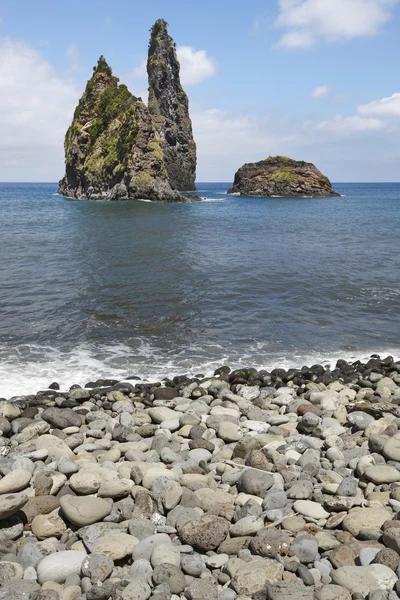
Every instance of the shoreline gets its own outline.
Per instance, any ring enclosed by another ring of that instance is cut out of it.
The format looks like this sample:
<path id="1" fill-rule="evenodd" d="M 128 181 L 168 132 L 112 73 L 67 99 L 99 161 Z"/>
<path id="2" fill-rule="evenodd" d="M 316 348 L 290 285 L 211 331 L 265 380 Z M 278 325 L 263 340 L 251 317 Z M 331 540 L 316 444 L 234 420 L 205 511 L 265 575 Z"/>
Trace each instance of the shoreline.
<path id="1" fill-rule="evenodd" d="M 161 382 L 145 383 L 136 378 L 124 381 L 100 379 L 62 392 L 57 384 L 30 395 L 0 401 L 1 454 L 0 459 L 0 600 L 19 597 L 21 592 L 32 598 L 45 596 L 55 600 L 90 600 L 114 598 L 120 600 L 188 600 L 199 598 L 214 600 L 277 600 L 297 596 L 305 600 L 351 600 L 360 589 L 364 598 L 376 598 L 372 593 L 394 591 L 393 600 L 400 591 L 399 523 L 400 505 L 400 361 L 374 355 L 366 363 L 338 360 L 331 370 L 317 364 L 298 369 L 275 369 L 269 372 L 246 368 L 233 371 L 222 365 L 210 378 L 180 376 Z"/>
<path id="2" fill-rule="evenodd" d="M 32 390 L 27 394 L 22 393 L 7 397 L 0 396 L 1 401 L 43 394 L 50 390 L 58 390 L 63 393 L 75 388 L 91 389 L 123 384 L 153 387 L 166 386 L 173 387 L 173 382 L 196 382 L 200 384 L 202 380 L 229 374 L 236 371 L 247 371 L 253 373 L 251 379 L 261 386 L 273 384 L 280 381 L 284 383 L 294 381 L 296 385 L 305 385 L 309 380 L 326 385 L 336 381 L 346 384 L 357 385 L 364 372 L 369 372 L 371 368 L 383 372 L 397 370 L 400 374 L 400 359 L 395 356 L 373 353 L 363 359 L 350 360 L 345 358 L 337 358 L 333 360 L 324 360 L 300 367 L 293 367 L 275 366 L 265 369 L 241 365 L 221 365 L 214 369 L 203 370 L 192 367 L 190 372 L 151 378 L 135 374 L 124 377 L 117 377 L 109 375 L 83 382 L 74 381 L 72 377 L 70 383 L 66 385 L 60 384 L 57 378 L 39 390 Z M 102 385 L 101 381 L 114 382 Z M 370 365 L 381 365 L 371 367 Z"/>

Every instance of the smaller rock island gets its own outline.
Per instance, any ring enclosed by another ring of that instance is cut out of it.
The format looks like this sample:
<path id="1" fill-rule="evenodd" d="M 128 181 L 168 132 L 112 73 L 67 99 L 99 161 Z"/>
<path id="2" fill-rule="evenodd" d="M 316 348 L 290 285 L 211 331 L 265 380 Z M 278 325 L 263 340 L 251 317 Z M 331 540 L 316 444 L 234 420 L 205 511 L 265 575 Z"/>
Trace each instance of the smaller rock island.
<path id="1" fill-rule="evenodd" d="M 333 190 L 330 180 L 325 176 L 311 163 L 296 160 L 282 156 L 276 156 L 254 163 L 246 163 L 236 172 L 233 185 L 228 191 L 229 194 L 239 194 L 243 196 L 274 197 L 272 196 L 297 198 L 304 197 L 331 197 L 340 195 Z"/>

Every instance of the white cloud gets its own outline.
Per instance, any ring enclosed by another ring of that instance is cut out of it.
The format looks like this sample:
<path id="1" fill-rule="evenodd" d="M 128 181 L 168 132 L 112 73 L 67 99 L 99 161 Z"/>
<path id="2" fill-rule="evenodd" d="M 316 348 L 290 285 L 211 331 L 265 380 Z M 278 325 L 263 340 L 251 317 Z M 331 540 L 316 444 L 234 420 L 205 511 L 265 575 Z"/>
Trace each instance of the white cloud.
<path id="1" fill-rule="evenodd" d="M 359 114 L 368 116 L 389 117 L 400 117 L 400 93 L 394 93 L 392 96 L 373 101 L 367 104 L 359 106 L 358 109 Z"/>
<path id="2" fill-rule="evenodd" d="M 80 54 L 77 45 L 72 43 L 68 47 L 65 54 L 68 64 L 70 73 L 74 73 L 79 71 L 81 67 L 80 64 Z"/>
<path id="3" fill-rule="evenodd" d="M 293 133 L 292 123 L 284 123 L 278 119 L 240 113 L 227 113 L 217 109 L 211 109 L 201 112 L 194 112 L 192 116 L 193 130 L 197 146 L 198 164 L 197 180 L 201 181 L 212 180 L 219 181 L 223 180 L 228 181 L 232 179 L 237 168 L 246 162 L 260 160 L 272 154 L 293 154 L 293 146 L 298 144 L 298 132 Z"/>
<path id="4" fill-rule="evenodd" d="M 323 86 L 318 86 L 312 91 L 311 96 L 313 98 L 317 98 L 315 99 L 321 98 L 329 94 L 329 87 L 325 85 Z"/>
<path id="5" fill-rule="evenodd" d="M 184 85 L 194 85 L 214 76 L 216 72 L 216 66 L 215 61 L 207 56 L 207 51 L 203 50 L 196 50 L 189 46 L 181 46 L 177 48 L 177 55 L 180 63 L 181 71 L 181 80 Z"/>
<path id="6" fill-rule="evenodd" d="M 78 89 L 72 81 L 57 74 L 51 65 L 36 50 L 21 42 L 6 38 L 0 38 L 0 180 L 56 180 L 63 175 L 63 143 L 65 132 L 71 121 L 74 108 L 80 95 Z"/>
<path id="7" fill-rule="evenodd" d="M 216 72 L 216 65 L 214 60 L 207 56 L 207 50 L 196 50 L 189 46 L 181 46 L 176 49 L 180 67 L 180 74 L 182 85 L 192 85 L 200 83 L 209 78 L 214 76 Z M 131 78 L 136 79 L 147 78 L 146 61 L 145 59 L 131 72 Z"/>
<path id="8" fill-rule="evenodd" d="M 393 7 L 397 4 L 399 0 L 279 0 L 279 14 L 275 22 L 275 26 L 289 30 L 281 38 L 276 46 L 290 49 L 298 47 L 308 48 L 322 41 L 333 42 L 367 36 L 373 36 L 379 33 L 381 26 L 390 19 Z"/>
<path id="9" fill-rule="evenodd" d="M 335 134 L 342 134 L 349 136 L 355 133 L 360 133 L 368 131 L 375 131 L 383 129 L 387 126 L 385 122 L 375 118 L 365 118 L 359 115 L 356 115 L 348 117 L 344 117 L 339 114 L 335 118 L 318 122 L 315 126 L 315 130 L 323 131 Z"/>
<path id="10" fill-rule="evenodd" d="M 147 78 L 147 70 L 146 66 L 147 62 L 148 61 L 144 60 L 138 66 L 134 68 L 131 74 L 131 78 L 138 79 Z"/>
<path id="11" fill-rule="evenodd" d="M 291 31 L 283 35 L 279 42 L 275 46 L 276 48 L 283 47 L 287 49 L 300 48 L 298 47 L 307 48 L 311 48 L 314 44 L 314 39 L 313 35 L 309 32 L 304 30 L 299 30 L 297 31 Z"/>

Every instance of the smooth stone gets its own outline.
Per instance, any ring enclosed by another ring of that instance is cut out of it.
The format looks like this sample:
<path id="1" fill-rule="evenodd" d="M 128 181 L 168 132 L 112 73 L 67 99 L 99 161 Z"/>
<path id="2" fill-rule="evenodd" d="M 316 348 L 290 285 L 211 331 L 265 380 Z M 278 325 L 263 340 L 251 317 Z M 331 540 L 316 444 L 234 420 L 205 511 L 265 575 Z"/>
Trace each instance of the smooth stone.
<path id="1" fill-rule="evenodd" d="M 0 494 L 8 494 L 21 491 L 28 486 L 31 478 L 31 474 L 29 471 L 22 469 L 19 469 L 12 471 L 3 477 L 0 481 Z"/>
<path id="2" fill-rule="evenodd" d="M 191 554 L 187 555 L 182 555 L 181 560 L 181 567 L 184 572 L 189 575 L 193 577 L 199 577 L 204 569 L 204 565 L 203 558 L 198 554 Z"/>
<path id="3" fill-rule="evenodd" d="M 391 514 L 386 508 L 379 506 L 374 507 L 364 508 L 359 507 L 352 508 L 343 520 L 342 525 L 343 529 L 356 537 L 364 530 L 379 530 L 385 521 L 391 519 Z"/>
<path id="4" fill-rule="evenodd" d="M 239 520 L 235 523 L 230 526 L 230 536 L 243 536 L 252 535 L 264 527 L 264 520 L 256 516 L 246 516 Z"/>
<path id="5" fill-rule="evenodd" d="M 71 475 L 79 471 L 79 468 L 75 461 L 72 460 L 66 457 L 63 457 L 58 460 L 57 465 L 57 470 L 62 473 L 66 475 Z"/>
<path id="6" fill-rule="evenodd" d="M 79 470 L 81 471 L 73 474 L 69 480 L 69 484 L 72 490 L 77 493 L 83 495 L 87 495 L 97 493 L 100 487 L 103 482 L 103 469 L 96 468 L 92 470 L 88 468 Z"/>
<path id="7" fill-rule="evenodd" d="M 8 518 L 19 510 L 26 504 L 28 500 L 28 496 L 24 493 L 11 493 L 13 494 L 0 495 L 0 520 Z"/>
<path id="8" fill-rule="evenodd" d="M 400 462 L 400 432 L 394 435 L 388 439 L 383 448 L 383 455 L 387 458 L 396 462 Z"/>
<path id="9" fill-rule="evenodd" d="M 36 450 L 46 449 L 48 452 L 51 460 L 55 461 L 59 459 L 64 456 L 67 457 L 73 457 L 74 455 L 72 451 L 64 441 L 57 437 L 49 434 L 45 434 L 37 438 L 36 443 Z"/>
<path id="10" fill-rule="evenodd" d="M 153 422 L 159 424 L 165 421 L 179 419 L 179 415 L 180 414 L 169 408 L 160 406 L 158 407 L 149 408 L 147 411 Z"/>
<path id="11" fill-rule="evenodd" d="M 148 490 L 150 490 L 152 485 L 154 481 L 157 477 L 163 476 L 175 481 L 177 480 L 177 476 L 174 472 L 169 470 L 165 468 L 157 467 L 152 467 L 148 469 L 143 478 L 141 485 Z"/>
<path id="12" fill-rule="evenodd" d="M 222 553 L 223 554 L 217 554 L 206 558 L 206 565 L 211 568 L 214 569 L 219 569 L 223 567 L 228 561 L 230 557 L 226 554 Z"/>
<path id="13" fill-rule="evenodd" d="M 302 564 L 308 564 L 314 562 L 318 553 L 318 542 L 316 538 L 310 535 L 298 535 L 293 542 L 291 546 L 291 549 L 295 554 Z"/>
<path id="14" fill-rule="evenodd" d="M 171 544 L 171 541 L 168 535 L 164 533 L 159 533 L 157 534 L 150 535 L 139 541 L 132 552 L 132 557 L 134 561 L 140 559 L 144 559 L 150 561 L 155 548 L 159 545 Z"/>
<path id="15" fill-rule="evenodd" d="M 336 491 L 337 496 L 352 497 L 356 496 L 358 489 L 358 480 L 352 477 L 345 477 L 340 483 Z"/>
<path id="16" fill-rule="evenodd" d="M 125 533 L 111 533 L 105 535 L 98 540 L 94 547 L 94 553 L 98 554 L 102 554 L 109 557 L 113 560 L 120 560 L 126 556 L 131 555 L 134 549 L 139 544 L 139 540 L 133 536 Z"/>
<path id="17" fill-rule="evenodd" d="M 398 471 L 396 467 L 389 465 L 385 465 L 380 464 L 376 465 L 371 465 L 366 468 L 364 473 L 365 477 L 377 485 L 386 484 L 392 483 L 400 481 L 400 471 Z"/>
<path id="18" fill-rule="evenodd" d="M 112 512 L 112 504 L 106 500 L 101 498 L 89 497 L 81 497 L 69 495 L 64 495 L 60 500 L 60 505 L 66 517 L 71 523 L 80 527 L 92 524 L 102 520 Z"/>
<path id="19" fill-rule="evenodd" d="M 82 421 L 81 416 L 70 408 L 64 408 L 50 407 L 42 411 L 41 418 L 48 423 L 59 429 L 65 429 L 69 427 L 78 427 L 78 428 L 82 425 Z"/>
<path id="20" fill-rule="evenodd" d="M 151 557 L 151 563 L 154 568 L 158 565 L 161 565 L 166 563 L 174 565 L 176 567 L 180 567 L 181 556 L 179 550 L 169 542 L 170 543 L 156 545 L 153 550 Z"/>
<path id="21" fill-rule="evenodd" d="M 361 548 L 359 555 L 359 559 L 361 564 L 361 566 L 368 566 L 375 558 L 379 551 L 379 548 Z"/>
<path id="22" fill-rule="evenodd" d="M 82 563 L 87 556 L 85 552 L 77 551 L 62 551 L 50 555 L 41 560 L 37 567 L 38 581 L 41 585 L 47 581 L 52 581 L 58 583 L 64 583 L 68 576 L 73 575 L 79 575 Z"/>
<path id="23" fill-rule="evenodd" d="M 326 511 L 323 508 L 319 503 L 308 500 L 297 500 L 293 506 L 294 510 L 304 516 L 316 519 L 325 519 L 331 515 Z"/>
<path id="24" fill-rule="evenodd" d="M 358 592 L 366 596 L 370 593 L 378 589 L 387 590 L 391 590 L 398 579 L 396 575 L 391 569 L 383 565 L 371 564 L 367 566 L 354 567 L 350 566 L 341 567 L 331 573 L 333 583 L 340 585 L 348 590 L 352 593 Z"/>
<path id="25" fill-rule="evenodd" d="M 31 524 L 32 533 L 40 540 L 52 537 L 60 538 L 67 529 L 67 527 L 63 519 L 59 515 L 59 510 L 57 509 L 45 515 L 39 515 L 34 518 Z"/>
<path id="26" fill-rule="evenodd" d="M 226 442 L 229 443 L 238 441 L 243 435 L 240 426 L 234 423 L 224 421 L 219 424 L 218 430 L 218 436 Z"/>
<path id="27" fill-rule="evenodd" d="M 264 498 L 268 491 L 272 486 L 274 482 L 273 478 L 270 474 L 251 468 L 245 468 L 241 474 L 237 483 L 237 487 L 240 492 L 257 496 Z"/>

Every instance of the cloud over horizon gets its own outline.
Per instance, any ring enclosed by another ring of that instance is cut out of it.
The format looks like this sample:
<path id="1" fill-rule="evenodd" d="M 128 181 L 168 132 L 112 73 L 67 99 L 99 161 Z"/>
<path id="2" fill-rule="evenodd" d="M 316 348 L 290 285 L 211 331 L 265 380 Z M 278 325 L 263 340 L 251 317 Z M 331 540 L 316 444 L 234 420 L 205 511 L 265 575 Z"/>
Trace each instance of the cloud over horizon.
<path id="1" fill-rule="evenodd" d="M 279 13 L 274 25 L 279 28 L 287 30 L 274 47 L 287 49 L 302 48 L 310 48 L 319 43 L 330 43 L 362 37 L 369 37 L 377 35 L 380 31 L 382 26 L 391 18 L 392 10 L 399 0 L 279 0 Z"/>
<path id="2" fill-rule="evenodd" d="M 358 110 L 359 114 L 364 115 L 372 115 L 382 117 L 400 117 L 400 93 L 396 92 L 389 97 L 385 97 L 381 99 L 373 101 L 367 104 L 358 106 Z"/>
<path id="3" fill-rule="evenodd" d="M 67 77 L 60 76 L 38 51 L 23 42 L 0 37 L 0 177 L 3 181 L 20 180 L 18 173 L 28 171 L 31 175 L 38 174 L 39 180 L 43 178 L 51 165 L 57 165 L 60 177 L 63 169 L 63 143 L 65 132 L 71 121 L 74 108 L 79 97 L 79 90 L 75 83 Z"/>

